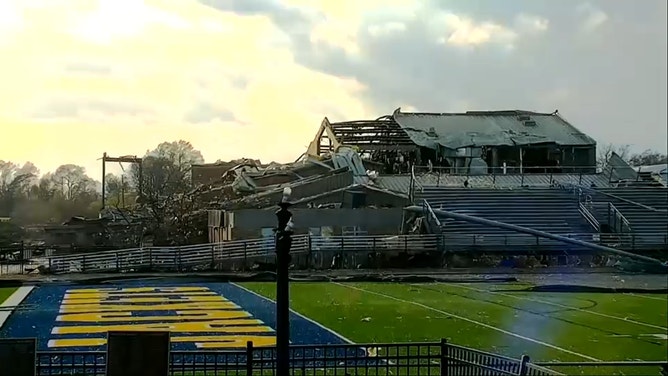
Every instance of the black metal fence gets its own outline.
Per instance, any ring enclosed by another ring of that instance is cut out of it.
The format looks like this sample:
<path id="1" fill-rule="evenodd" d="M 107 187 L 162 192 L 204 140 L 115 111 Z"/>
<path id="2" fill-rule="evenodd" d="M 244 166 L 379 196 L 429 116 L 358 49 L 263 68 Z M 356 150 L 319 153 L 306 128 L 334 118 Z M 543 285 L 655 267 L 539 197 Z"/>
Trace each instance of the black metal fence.
<path id="1" fill-rule="evenodd" d="M 290 375 L 479 375 L 483 376 L 500 375 L 561 375 L 556 372 L 530 363 L 527 355 L 518 360 L 451 344 L 443 340 L 439 342 L 390 344 L 359 344 L 290 346 L 291 360 Z M 169 354 L 170 376 L 221 375 L 275 375 L 276 348 L 255 348 L 250 341 L 244 351 L 173 351 Z M 61 352 L 44 351 L 36 353 L 36 375 L 67 375 L 90 376 L 106 375 L 107 352 Z"/>

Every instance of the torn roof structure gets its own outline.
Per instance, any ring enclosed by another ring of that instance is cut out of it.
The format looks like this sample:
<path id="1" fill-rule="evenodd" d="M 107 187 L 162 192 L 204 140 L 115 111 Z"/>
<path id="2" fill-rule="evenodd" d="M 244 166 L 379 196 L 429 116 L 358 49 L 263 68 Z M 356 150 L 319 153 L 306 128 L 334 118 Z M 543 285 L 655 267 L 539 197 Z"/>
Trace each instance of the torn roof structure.
<path id="1" fill-rule="evenodd" d="M 332 122 L 325 118 L 307 150 L 309 156 L 322 156 L 336 151 L 342 146 L 352 147 L 359 152 L 366 166 L 383 174 L 407 173 L 410 166 L 436 167 L 447 173 L 464 174 L 486 174 L 509 168 L 524 172 L 554 171 L 563 172 L 595 172 L 596 162 L 596 141 L 580 131 L 558 114 L 516 110 L 492 111 L 470 111 L 463 113 L 416 113 L 402 112 L 399 108 L 391 114 L 372 120 Z"/>
<path id="2" fill-rule="evenodd" d="M 463 113 L 416 113 L 402 112 L 399 107 L 393 114 L 373 120 L 351 121 L 331 123 L 328 118 L 324 119 L 314 139 L 309 146 L 308 152 L 312 155 L 320 155 L 324 152 L 335 150 L 339 145 L 355 145 L 362 151 L 390 150 L 413 151 L 421 147 L 433 149 L 445 148 L 454 150 L 469 147 L 494 146 L 524 146 L 550 143 L 565 146 L 596 146 L 596 141 L 579 130 L 559 115 L 557 111 L 550 113 L 542 113 L 519 110 L 489 111 L 470 111 Z"/>

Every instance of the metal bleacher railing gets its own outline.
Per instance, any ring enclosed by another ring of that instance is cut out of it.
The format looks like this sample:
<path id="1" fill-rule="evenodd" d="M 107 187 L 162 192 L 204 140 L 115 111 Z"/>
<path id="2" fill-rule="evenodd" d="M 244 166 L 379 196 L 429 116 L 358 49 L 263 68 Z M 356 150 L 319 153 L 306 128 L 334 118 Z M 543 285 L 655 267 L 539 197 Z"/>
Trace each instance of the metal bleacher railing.
<path id="1" fill-rule="evenodd" d="M 668 245 L 668 190 L 664 188 L 644 188 L 630 189 L 618 188 L 606 190 L 569 184 L 558 186 L 576 194 L 580 204 L 580 214 L 600 232 L 601 242 L 613 241 L 617 243 L 616 247 L 622 248 L 626 250 L 637 251 L 651 249 L 666 249 Z M 607 225 L 609 233 L 605 234 L 601 229 L 603 224 Z"/>
<path id="2" fill-rule="evenodd" d="M 429 185 L 437 186 L 446 186 L 456 182 L 463 182 L 463 178 L 469 181 L 472 185 L 526 185 L 541 185 L 548 186 L 552 183 L 587 185 L 593 184 L 598 185 L 603 184 L 607 185 L 613 181 L 613 174 L 596 174 L 596 168 L 591 166 L 530 166 L 521 167 L 517 166 L 497 167 L 488 167 L 484 174 L 474 174 L 469 167 L 418 166 L 413 166 L 411 170 L 411 174 L 418 177 L 415 181 L 420 181 L 419 177 L 425 174 L 435 176 L 430 181 Z"/>
<path id="3" fill-rule="evenodd" d="M 353 344 L 335 345 L 294 345 L 290 346 L 291 360 L 291 375 L 417 375 L 525 375 L 538 376 L 561 375 L 561 373 L 531 363 L 529 357 L 525 355 L 518 359 L 511 358 L 452 344 L 443 340 L 437 342 Z M 169 355 L 169 375 L 275 375 L 276 353 L 273 347 L 254 347 L 250 341 L 245 350 L 221 351 L 171 351 Z M 107 354 L 103 351 L 89 352 L 38 351 L 36 355 L 37 375 L 106 375 Z"/>

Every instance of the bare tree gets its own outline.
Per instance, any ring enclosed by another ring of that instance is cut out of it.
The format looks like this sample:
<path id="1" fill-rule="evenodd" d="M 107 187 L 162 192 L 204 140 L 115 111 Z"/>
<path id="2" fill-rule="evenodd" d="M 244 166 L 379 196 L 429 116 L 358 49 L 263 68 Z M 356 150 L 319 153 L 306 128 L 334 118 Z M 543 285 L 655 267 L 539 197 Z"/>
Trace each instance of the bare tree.
<path id="1" fill-rule="evenodd" d="M 192 189 L 191 170 L 193 164 L 203 163 L 203 156 L 189 142 L 183 141 L 161 143 L 155 150 L 146 154 L 142 161 L 142 178 L 140 183 L 139 166 L 133 165 L 131 169 L 131 179 L 136 190 L 141 182 L 143 194 L 141 202 L 153 216 L 153 233 L 156 239 L 171 239 L 176 241 L 188 235 L 183 217 L 187 213 L 192 211 L 192 204 L 188 192 Z"/>
<path id="2" fill-rule="evenodd" d="M 630 145 L 623 145 L 605 144 L 597 147 L 597 167 L 601 169 L 606 167 L 609 161 L 613 154 L 617 154 L 621 158 L 626 161 L 628 161 L 630 157 Z"/>
<path id="3" fill-rule="evenodd" d="M 63 196 L 66 200 L 74 200 L 81 195 L 94 193 L 95 189 L 95 181 L 86 175 L 84 168 L 80 166 L 69 164 L 59 166 L 52 176 L 53 183 L 56 187 L 60 186 L 60 190 Z"/>
<path id="4" fill-rule="evenodd" d="M 655 151 L 648 149 L 641 153 L 632 155 L 629 159 L 630 164 L 634 166 L 646 166 L 662 164 L 668 163 L 668 155 Z"/>
<path id="5" fill-rule="evenodd" d="M 30 189 L 30 185 L 34 183 L 39 171 L 33 164 L 29 162 L 22 166 L 11 162 L 0 160 L 0 215 L 8 215 L 13 212 L 14 208 L 19 201 L 26 198 Z"/>

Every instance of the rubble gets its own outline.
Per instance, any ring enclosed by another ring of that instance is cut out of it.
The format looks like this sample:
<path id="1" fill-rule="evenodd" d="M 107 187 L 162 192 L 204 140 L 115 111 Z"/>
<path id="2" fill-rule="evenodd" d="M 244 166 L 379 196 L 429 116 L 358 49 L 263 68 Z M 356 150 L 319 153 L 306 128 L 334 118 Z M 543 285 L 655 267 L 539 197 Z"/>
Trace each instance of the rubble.
<path id="1" fill-rule="evenodd" d="M 354 194 L 379 194 L 393 196 L 387 204 L 399 201 L 403 202 L 408 199 L 407 193 L 392 191 L 376 186 L 374 181 L 378 176 L 377 172 L 366 169 L 364 162 L 360 156 L 352 147 L 341 146 L 336 150 L 322 156 L 302 155 L 296 162 L 282 165 L 273 162 L 264 166 L 256 161 L 239 163 L 222 172 L 218 181 L 207 180 L 195 181 L 196 186 L 192 192 L 207 208 L 228 210 L 244 208 L 271 208 L 278 202 L 284 188 L 291 187 L 293 194 L 293 200 L 296 205 L 313 203 L 324 197 L 347 192 Z"/>

